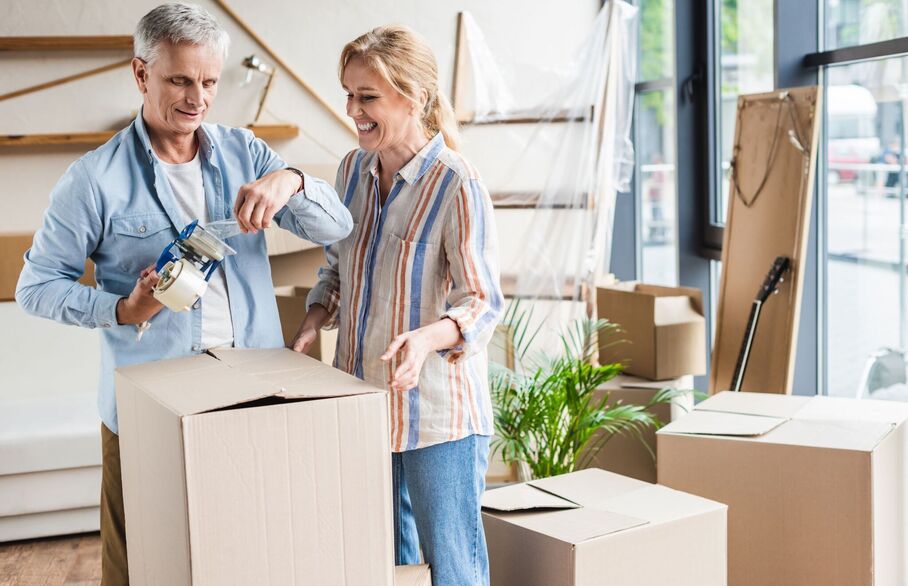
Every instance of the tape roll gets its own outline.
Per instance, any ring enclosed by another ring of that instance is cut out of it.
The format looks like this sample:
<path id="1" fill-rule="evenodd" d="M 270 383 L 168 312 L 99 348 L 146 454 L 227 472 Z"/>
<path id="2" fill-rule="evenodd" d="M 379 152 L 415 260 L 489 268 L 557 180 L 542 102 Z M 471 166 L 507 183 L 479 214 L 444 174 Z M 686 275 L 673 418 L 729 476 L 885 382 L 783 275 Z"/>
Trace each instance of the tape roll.
<path id="1" fill-rule="evenodd" d="M 160 270 L 161 277 L 152 295 L 165 306 L 176 312 L 188 310 L 205 292 L 208 284 L 201 271 L 185 259 L 169 262 Z"/>

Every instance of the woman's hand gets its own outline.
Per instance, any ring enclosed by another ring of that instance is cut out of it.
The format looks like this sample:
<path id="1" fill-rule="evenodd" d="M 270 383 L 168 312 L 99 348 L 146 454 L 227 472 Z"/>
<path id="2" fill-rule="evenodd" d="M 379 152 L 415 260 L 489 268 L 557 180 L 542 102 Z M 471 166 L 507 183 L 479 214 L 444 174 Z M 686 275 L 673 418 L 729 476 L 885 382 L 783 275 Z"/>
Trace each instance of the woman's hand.
<path id="1" fill-rule="evenodd" d="M 318 335 L 318 330 L 311 327 L 307 327 L 305 321 L 300 327 L 289 347 L 296 352 L 304 354 L 308 354 L 309 350 L 316 339 Z"/>
<path id="2" fill-rule="evenodd" d="M 308 353 L 309 349 L 316 339 L 319 331 L 329 318 L 329 314 L 326 308 L 320 304 L 315 303 L 310 306 L 305 319 L 300 326 L 294 338 L 288 347 L 296 352 L 303 353 Z"/>
<path id="3" fill-rule="evenodd" d="M 391 390 L 402 392 L 410 390 L 418 385 L 419 377 L 422 367 L 427 355 L 431 352 L 452 347 L 463 342 L 459 328 L 453 320 L 445 318 L 436 323 L 404 333 L 394 338 L 380 359 L 386 362 L 392 359 L 396 354 L 400 353 L 400 363 L 388 382 Z"/>
<path id="4" fill-rule="evenodd" d="M 394 339 L 380 358 L 386 362 L 399 352 L 401 357 L 398 367 L 388 382 L 392 391 L 404 392 L 417 386 L 422 366 L 428 353 L 433 350 L 428 335 L 422 328 L 399 335 Z"/>

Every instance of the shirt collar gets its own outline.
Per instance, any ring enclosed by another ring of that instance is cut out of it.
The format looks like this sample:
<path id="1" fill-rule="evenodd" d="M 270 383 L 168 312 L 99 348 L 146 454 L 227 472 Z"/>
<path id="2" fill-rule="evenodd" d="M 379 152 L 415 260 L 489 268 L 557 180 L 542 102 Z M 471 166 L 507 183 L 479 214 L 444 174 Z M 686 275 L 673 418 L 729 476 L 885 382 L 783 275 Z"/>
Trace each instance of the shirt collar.
<path id="1" fill-rule="evenodd" d="M 416 155 L 398 171 L 398 175 L 409 184 L 412 185 L 419 181 L 437 159 L 445 144 L 444 139 L 441 133 L 437 133 Z M 372 161 L 366 166 L 366 170 L 374 176 L 378 177 L 378 170 L 379 158 L 377 154 L 372 157 Z"/>
<path id="2" fill-rule="evenodd" d="M 143 106 L 139 110 L 138 114 L 133 124 L 137 135 L 150 164 L 156 159 L 158 159 L 157 155 L 154 153 L 143 117 Z M 213 143 L 203 123 L 195 133 L 199 141 L 199 149 L 202 155 L 205 159 L 209 159 L 214 148 Z"/>

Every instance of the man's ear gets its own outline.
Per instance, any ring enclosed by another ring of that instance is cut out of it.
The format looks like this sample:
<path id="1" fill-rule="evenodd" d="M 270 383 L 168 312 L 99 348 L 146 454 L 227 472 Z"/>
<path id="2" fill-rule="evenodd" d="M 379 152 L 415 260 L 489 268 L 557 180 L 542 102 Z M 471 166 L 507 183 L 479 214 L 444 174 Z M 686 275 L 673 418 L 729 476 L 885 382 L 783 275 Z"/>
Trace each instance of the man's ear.
<path id="1" fill-rule="evenodd" d="M 132 69 L 137 86 L 141 93 L 146 93 L 147 89 L 148 68 L 146 63 L 142 59 L 135 57 L 132 61 Z"/>

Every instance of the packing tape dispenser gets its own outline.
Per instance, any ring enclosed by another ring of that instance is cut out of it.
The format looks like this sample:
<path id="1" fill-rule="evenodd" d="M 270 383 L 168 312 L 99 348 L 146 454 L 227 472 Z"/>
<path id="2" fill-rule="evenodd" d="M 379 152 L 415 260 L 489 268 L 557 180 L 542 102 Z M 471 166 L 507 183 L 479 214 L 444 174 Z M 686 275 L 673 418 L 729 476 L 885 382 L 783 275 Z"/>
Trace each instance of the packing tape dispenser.
<path id="1" fill-rule="evenodd" d="M 222 239 L 240 233 L 235 221 L 231 220 L 215 222 L 205 227 L 200 226 L 198 220 L 194 220 L 183 229 L 175 240 L 164 249 L 156 264 L 156 269 L 160 279 L 153 292 L 153 296 L 164 305 L 173 311 L 177 312 L 189 309 L 207 290 L 208 282 L 215 270 L 226 257 L 237 253 Z"/>

